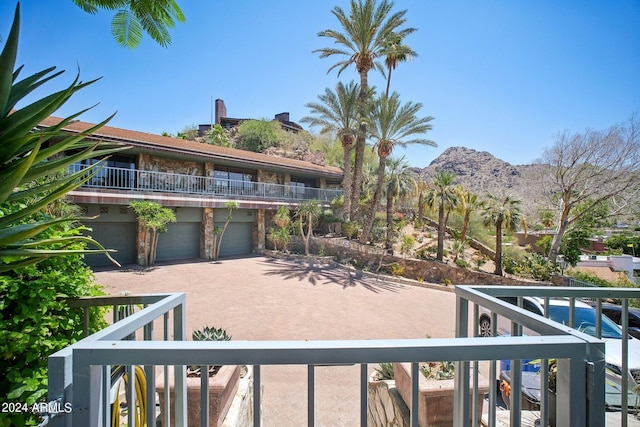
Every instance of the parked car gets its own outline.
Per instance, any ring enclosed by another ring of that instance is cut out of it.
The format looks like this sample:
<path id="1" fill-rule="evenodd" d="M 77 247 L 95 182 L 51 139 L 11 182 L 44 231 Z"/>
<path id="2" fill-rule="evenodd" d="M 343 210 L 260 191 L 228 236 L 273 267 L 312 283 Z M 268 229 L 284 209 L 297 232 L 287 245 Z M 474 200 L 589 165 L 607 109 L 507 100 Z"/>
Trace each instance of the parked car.
<path id="1" fill-rule="evenodd" d="M 628 310 L 628 331 L 630 335 L 640 340 L 640 309 L 638 308 L 630 307 Z M 612 320 L 618 325 L 622 325 L 622 307 L 617 305 L 609 304 L 602 304 L 602 313 Z"/>
<path id="2" fill-rule="evenodd" d="M 622 331 L 620 327 L 606 316 L 602 314 L 601 325 L 601 338 L 605 343 L 605 359 L 607 367 L 610 371 L 618 375 L 622 374 Z M 585 302 L 575 301 L 574 328 L 592 336 L 596 336 L 596 310 Z M 629 335 L 628 346 L 628 365 L 631 375 L 636 382 L 640 384 L 640 340 Z M 549 299 L 549 319 L 565 325 L 569 325 L 569 299 Z M 533 313 L 544 316 L 544 299 L 535 297 L 523 297 L 523 308 Z M 491 336 L 491 319 L 490 312 L 482 309 L 479 319 L 479 330 L 481 336 Z M 502 316 L 498 316 L 497 335 L 507 335 L 511 333 L 511 322 Z M 500 299 L 515 305 L 517 305 L 517 297 L 500 297 Z M 533 330 L 524 330 L 524 334 L 534 334 Z"/>

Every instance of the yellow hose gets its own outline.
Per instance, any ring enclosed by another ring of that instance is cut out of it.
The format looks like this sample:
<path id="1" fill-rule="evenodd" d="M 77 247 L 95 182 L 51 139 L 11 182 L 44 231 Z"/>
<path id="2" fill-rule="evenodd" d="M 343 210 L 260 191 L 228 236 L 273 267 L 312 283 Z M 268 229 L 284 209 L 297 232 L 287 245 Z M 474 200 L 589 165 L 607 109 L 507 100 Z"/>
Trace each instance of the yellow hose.
<path id="1" fill-rule="evenodd" d="M 134 417 L 135 427 L 147 427 L 147 420 L 146 415 L 147 401 L 146 378 L 144 370 L 139 366 L 135 366 L 134 371 L 135 385 L 134 385 L 136 396 L 135 401 L 135 405 L 132 405 L 132 402 L 128 402 L 129 407 L 129 411 L 134 411 Z M 112 407 L 112 427 L 120 427 L 120 417 L 119 413 L 120 401 L 119 393 L 116 393 L 116 397 Z M 125 390 L 127 389 L 128 381 L 128 373 L 123 373 L 123 367 L 119 366 L 114 368 L 112 375 L 112 380 L 120 375 L 122 380 L 124 380 Z"/>

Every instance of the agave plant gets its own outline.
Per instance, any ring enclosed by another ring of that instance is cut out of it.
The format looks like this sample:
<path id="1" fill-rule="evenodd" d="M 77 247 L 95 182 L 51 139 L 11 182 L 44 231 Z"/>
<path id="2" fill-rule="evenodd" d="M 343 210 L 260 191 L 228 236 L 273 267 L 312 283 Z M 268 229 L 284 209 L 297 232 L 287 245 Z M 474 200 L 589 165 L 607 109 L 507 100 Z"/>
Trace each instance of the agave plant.
<path id="1" fill-rule="evenodd" d="M 193 331 L 192 336 L 193 341 L 227 341 L 231 340 L 231 336 L 227 334 L 226 330 L 222 328 L 208 327 L 203 327 L 202 329 Z"/>
<path id="2" fill-rule="evenodd" d="M 192 336 L 192 341 L 229 341 L 233 337 L 229 336 L 224 328 L 204 327 L 202 329 L 193 331 Z M 187 375 L 192 377 L 201 376 L 201 366 L 188 366 L 187 371 Z M 209 376 L 213 375 L 219 370 L 220 366 L 215 366 L 209 366 Z"/>
<path id="3" fill-rule="evenodd" d="M 87 109 L 63 119 L 51 126 L 40 127 L 41 123 L 65 103 L 74 93 L 96 81 L 81 82 L 78 75 L 67 88 L 49 95 L 22 108 L 16 108 L 17 104 L 38 87 L 61 75 L 63 71 L 54 72 L 55 66 L 18 80 L 22 67 L 15 68 L 18 45 L 20 8 L 18 3 L 12 27 L 0 56 L 0 205 L 12 207 L 0 220 L 0 273 L 38 262 L 48 257 L 76 253 L 103 253 L 115 263 L 106 249 L 89 237 L 79 236 L 55 239 L 39 239 L 38 234 L 58 223 L 82 219 L 68 216 L 32 220 L 33 216 L 51 203 L 60 199 L 96 174 L 103 162 L 73 174 L 63 174 L 55 179 L 50 178 L 77 162 L 90 158 L 105 156 L 122 148 L 107 147 L 100 143 L 88 142 L 84 139 L 109 121 L 113 116 L 82 133 L 70 135 L 61 130 Z M 64 249 L 70 245 L 81 241 L 97 249 L 73 250 Z M 75 153 L 67 157 L 62 153 Z"/>

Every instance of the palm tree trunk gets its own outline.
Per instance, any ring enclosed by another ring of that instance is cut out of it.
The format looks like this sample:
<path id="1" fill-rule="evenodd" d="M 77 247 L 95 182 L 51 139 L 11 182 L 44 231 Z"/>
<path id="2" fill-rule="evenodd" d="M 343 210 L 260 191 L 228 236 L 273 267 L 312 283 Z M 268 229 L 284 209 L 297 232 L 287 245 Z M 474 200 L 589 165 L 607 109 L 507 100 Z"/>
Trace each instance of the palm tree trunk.
<path id="1" fill-rule="evenodd" d="M 470 218 L 470 211 L 466 211 L 464 216 L 463 225 L 460 238 L 460 241 L 464 243 L 466 239 L 466 235 Z"/>
<path id="2" fill-rule="evenodd" d="M 360 241 L 362 243 L 366 244 L 369 239 L 370 235 L 375 219 L 375 215 L 378 209 L 385 177 L 386 157 L 380 155 L 379 160 L 378 174 L 376 188 L 374 194 L 372 204 L 367 216 L 365 219 L 365 223 Z"/>
<path id="3" fill-rule="evenodd" d="M 351 211 L 352 201 L 351 199 L 353 190 L 352 189 L 352 176 L 351 159 L 351 155 L 352 143 L 348 147 L 343 144 L 344 162 L 344 174 L 343 178 L 344 200 L 344 206 L 343 219 L 347 222 L 351 220 Z"/>
<path id="4" fill-rule="evenodd" d="M 496 244 L 495 269 L 494 274 L 501 276 L 503 275 L 502 268 L 502 221 L 496 221 Z"/>
<path id="5" fill-rule="evenodd" d="M 350 218 L 354 220 L 357 216 L 362 179 L 364 156 L 364 152 L 366 144 L 366 124 L 361 119 L 360 133 L 356 139 L 355 148 L 355 162 L 354 167 L 351 200 L 351 209 Z M 358 109 L 359 111 L 359 116 L 362 118 L 366 116 L 366 111 L 364 107 L 367 101 L 368 95 L 368 75 L 367 71 L 362 71 L 359 73 L 360 77 L 360 86 L 359 101 L 361 104 Z"/>
<path id="6" fill-rule="evenodd" d="M 444 249 L 445 222 L 444 204 L 444 200 L 441 200 L 438 212 L 438 235 L 437 256 L 437 260 L 443 261 Z"/>
<path id="7" fill-rule="evenodd" d="M 386 90 L 385 94 L 388 99 L 389 94 L 391 77 L 392 69 L 392 67 L 388 67 L 389 72 L 387 80 L 386 89 Z"/>
<path id="8" fill-rule="evenodd" d="M 394 200 L 393 193 L 387 189 L 387 195 L 386 218 L 387 225 L 386 236 L 386 249 L 392 249 L 393 245 L 393 208 Z"/>

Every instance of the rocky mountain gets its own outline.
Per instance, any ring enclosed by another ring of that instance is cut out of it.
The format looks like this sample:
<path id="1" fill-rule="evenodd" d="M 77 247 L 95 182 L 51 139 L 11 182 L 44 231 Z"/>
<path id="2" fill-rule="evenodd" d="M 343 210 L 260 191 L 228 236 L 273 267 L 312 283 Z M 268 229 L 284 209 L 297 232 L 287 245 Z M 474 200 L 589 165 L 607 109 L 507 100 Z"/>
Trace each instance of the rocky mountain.
<path id="1" fill-rule="evenodd" d="M 536 209 L 536 202 L 540 195 L 540 188 L 536 185 L 538 167 L 534 165 L 514 165 L 499 159 L 485 151 L 481 152 L 463 147 L 451 147 L 445 151 L 428 166 L 422 169 L 414 167 L 414 171 L 427 182 L 431 182 L 436 173 L 443 171 L 449 171 L 456 174 L 456 184 L 462 185 L 472 192 L 482 197 L 490 193 L 500 197 L 510 194 L 523 200 L 523 206 L 528 214 L 534 214 Z"/>

